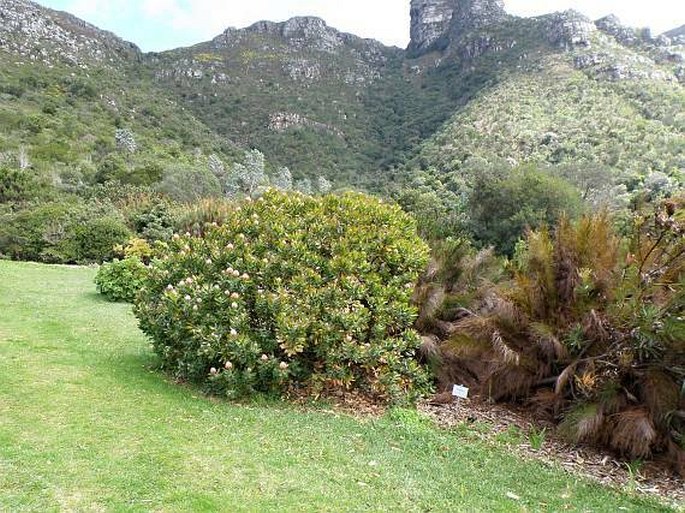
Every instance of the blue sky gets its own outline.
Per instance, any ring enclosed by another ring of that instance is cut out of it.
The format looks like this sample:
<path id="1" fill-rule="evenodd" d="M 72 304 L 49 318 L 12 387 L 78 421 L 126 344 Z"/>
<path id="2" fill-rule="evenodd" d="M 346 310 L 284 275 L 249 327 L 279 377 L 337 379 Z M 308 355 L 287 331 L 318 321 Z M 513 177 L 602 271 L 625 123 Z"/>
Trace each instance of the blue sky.
<path id="1" fill-rule="evenodd" d="M 407 46 L 409 30 L 409 0 L 346 0 L 342 2 L 332 0 L 73 0 L 38 0 L 42 5 L 70 12 L 97 26 L 114 32 L 123 38 L 133 42 L 146 51 L 156 51 L 190 45 L 210 39 L 230 26 L 243 27 L 262 19 L 281 21 L 297 15 L 314 15 L 322 17 L 333 27 L 365 37 L 373 37 L 388 45 Z M 634 26 L 649 26 L 656 34 L 685 24 L 685 0 L 505 0 L 507 10 L 512 14 L 527 16 L 574 8 L 594 18 L 613 13 L 619 16 L 626 24 Z"/>

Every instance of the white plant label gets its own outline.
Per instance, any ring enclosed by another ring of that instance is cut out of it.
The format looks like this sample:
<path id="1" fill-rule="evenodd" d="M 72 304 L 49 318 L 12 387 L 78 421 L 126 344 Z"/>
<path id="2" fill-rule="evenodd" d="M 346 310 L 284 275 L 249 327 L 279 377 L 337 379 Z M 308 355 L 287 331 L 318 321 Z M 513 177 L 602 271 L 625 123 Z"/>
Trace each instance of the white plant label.
<path id="1" fill-rule="evenodd" d="M 453 387 L 452 395 L 457 398 L 464 399 L 468 398 L 469 388 L 466 387 L 461 385 L 456 385 L 456 383 Z"/>

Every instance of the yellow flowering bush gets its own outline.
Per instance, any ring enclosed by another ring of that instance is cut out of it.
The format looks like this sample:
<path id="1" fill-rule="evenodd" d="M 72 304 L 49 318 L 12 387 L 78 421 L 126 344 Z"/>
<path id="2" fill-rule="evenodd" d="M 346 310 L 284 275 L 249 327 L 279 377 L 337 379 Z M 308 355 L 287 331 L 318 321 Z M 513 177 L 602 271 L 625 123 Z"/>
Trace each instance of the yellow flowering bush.
<path id="1" fill-rule="evenodd" d="M 314 394 L 354 390 L 380 401 L 411 399 L 430 388 L 430 378 L 414 357 L 420 341 L 412 326 L 417 313 L 409 301 L 418 276 L 428 262 L 428 247 L 418 238 L 414 221 L 395 206 L 385 205 L 381 200 L 356 193 L 318 197 L 269 191 L 258 201 L 243 201 L 221 227 L 209 225 L 201 236 L 176 234 L 151 263 L 147 280 L 134 306 L 142 330 L 149 335 L 165 369 L 177 378 L 205 384 L 214 391 L 238 397 L 255 393 L 283 393 L 296 388 Z"/>

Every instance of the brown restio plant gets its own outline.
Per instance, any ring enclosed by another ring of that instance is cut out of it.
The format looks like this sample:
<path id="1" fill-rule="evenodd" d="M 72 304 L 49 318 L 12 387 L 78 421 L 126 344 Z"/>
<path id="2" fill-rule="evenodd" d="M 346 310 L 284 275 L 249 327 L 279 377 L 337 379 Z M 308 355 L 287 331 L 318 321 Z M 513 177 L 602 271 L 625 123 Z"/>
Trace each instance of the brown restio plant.
<path id="1" fill-rule="evenodd" d="M 618 238 L 607 214 L 588 216 L 575 223 L 562 219 L 554 230 L 543 229 L 529 232 L 510 263 L 511 279 L 494 286 L 472 311 L 453 325 L 449 338 L 442 346 L 445 364 L 468 376 L 483 394 L 496 400 L 527 399 L 560 419 L 560 430 L 573 440 L 608 446 L 627 458 L 643 458 L 665 453 L 683 475 L 685 469 L 685 197 L 670 199 L 635 216 L 628 237 Z"/>

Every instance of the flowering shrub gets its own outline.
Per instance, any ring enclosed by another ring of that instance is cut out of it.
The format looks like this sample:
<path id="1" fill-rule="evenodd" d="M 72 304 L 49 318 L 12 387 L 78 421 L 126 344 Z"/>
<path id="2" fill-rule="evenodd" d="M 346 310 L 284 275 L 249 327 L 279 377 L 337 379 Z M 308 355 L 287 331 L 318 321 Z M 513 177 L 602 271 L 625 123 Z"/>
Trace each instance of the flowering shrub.
<path id="1" fill-rule="evenodd" d="M 136 302 L 135 311 L 144 332 L 149 335 L 165 369 L 182 379 L 208 384 L 215 391 L 238 397 L 255 392 L 282 393 L 299 386 L 314 394 L 355 389 L 379 401 L 413 397 L 429 388 L 429 376 L 414 358 L 420 339 L 411 328 L 417 314 L 409 302 L 417 277 L 427 262 L 428 248 L 417 236 L 414 222 L 397 207 L 385 205 L 379 200 L 356 193 L 318 198 L 268 191 L 260 200 L 243 202 L 222 226 L 208 226 L 202 236 L 176 235 L 151 265 L 149 277 Z"/>

